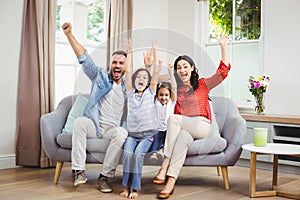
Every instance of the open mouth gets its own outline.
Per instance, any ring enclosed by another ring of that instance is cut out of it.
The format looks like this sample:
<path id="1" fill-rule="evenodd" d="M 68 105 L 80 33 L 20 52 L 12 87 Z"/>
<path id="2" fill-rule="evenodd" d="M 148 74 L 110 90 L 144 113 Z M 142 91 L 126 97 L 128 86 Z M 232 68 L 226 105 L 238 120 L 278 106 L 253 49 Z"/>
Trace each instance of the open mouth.
<path id="1" fill-rule="evenodd" d="M 119 78 L 122 74 L 121 75 L 121 70 L 119 69 L 114 69 L 113 71 L 113 75 L 115 78 Z"/>
<path id="2" fill-rule="evenodd" d="M 181 77 L 182 79 L 186 79 L 187 78 L 187 74 L 182 74 Z"/>
<path id="3" fill-rule="evenodd" d="M 115 69 L 113 70 L 114 74 L 120 74 L 121 72 L 121 70 L 119 69 Z"/>

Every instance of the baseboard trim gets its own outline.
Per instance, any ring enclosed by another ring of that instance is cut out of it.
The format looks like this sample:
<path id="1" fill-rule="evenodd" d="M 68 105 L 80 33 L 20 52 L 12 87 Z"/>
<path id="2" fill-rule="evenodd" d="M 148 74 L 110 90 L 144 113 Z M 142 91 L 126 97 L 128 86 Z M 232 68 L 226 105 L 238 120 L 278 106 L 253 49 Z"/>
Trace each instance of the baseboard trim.
<path id="1" fill-rule="evenodd" d="M 16 155 L 14 154 L 10 154 L 8 155 L 0 155 L 0 169 L 15 168 L 16 168 Z"/>

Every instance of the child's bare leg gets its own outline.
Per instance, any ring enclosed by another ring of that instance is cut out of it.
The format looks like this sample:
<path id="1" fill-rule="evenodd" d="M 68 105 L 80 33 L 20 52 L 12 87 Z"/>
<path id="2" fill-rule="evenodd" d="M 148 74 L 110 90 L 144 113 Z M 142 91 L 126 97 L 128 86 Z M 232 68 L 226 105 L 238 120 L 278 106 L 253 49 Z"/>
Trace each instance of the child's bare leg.
<path id="1" fill-rule="evenodd" d="M 128 199 L 137 199 L 139 195 L 138 194 L 137 190 L 130 190 L 130 195 L 129 193 Z"/>
<path id="2" fill-rule="evenodd" d="M 124 189 L 120 194 L 121 197 L 128 198 L 130 193 L 130 188 L 128 187 Z"/>

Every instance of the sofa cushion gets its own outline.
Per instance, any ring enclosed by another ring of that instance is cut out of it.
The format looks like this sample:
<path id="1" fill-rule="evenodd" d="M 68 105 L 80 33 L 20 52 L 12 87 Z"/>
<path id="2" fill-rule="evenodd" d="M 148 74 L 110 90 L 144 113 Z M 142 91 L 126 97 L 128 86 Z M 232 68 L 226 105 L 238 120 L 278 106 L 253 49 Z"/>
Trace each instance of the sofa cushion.
<path id="1" fill-rule="evenodd" d="M 223 152 L 227 145 L 227 141 L 224 138 L 220 137 L 207 137 L 209 138 L 194 140 L 188 150 L 187 154 L 188 156 L 197 155 L 204 155 L 210 153 L 216 153 Z"/>
<path id="2" fill-rule="evenodd" d="M 209 134 L 212 137 L 220 137 L 220 134 L 219 127 L 216 120 L 216 115 L 214 111 L 214 109 L 212 105 L 212 103 L 209 99 L 209 103 L 211 111 L 212 117 L 211 130 Z"/>
<path id="3" fill-rule="evenodd" d="M 92 138 L 88 138 L 87 141 L 87 151 L 94 152 L 100 152 L 105 153 L 107 148 L 109 144 L 109 140 L 108 139 Z M 56 140 L 59 145 L 63 148 L 70 149 L 72 148 L 72 133 L 64 133 L 57 135 Z"/>
<path id="4" fill-rule="evenodd" d="M 71 133 L 73 132 L 74 120 L 78 117 L 82 117 L 84 112 L 85 107 L 88 101 L 88 99 L 84 96 L 80 94 L 79 94 L 76 99 L 67 117 L 67 120 L 63 129 L 63 133 Z"/>

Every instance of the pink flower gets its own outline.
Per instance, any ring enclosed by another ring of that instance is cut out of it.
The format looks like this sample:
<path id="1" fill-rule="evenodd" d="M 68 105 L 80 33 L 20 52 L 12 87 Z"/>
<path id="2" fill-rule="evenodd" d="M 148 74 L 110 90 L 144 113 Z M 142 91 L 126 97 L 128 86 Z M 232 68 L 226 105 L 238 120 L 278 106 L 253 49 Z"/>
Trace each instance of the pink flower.
<path id="1" fill-rule="evenodd" d="M 255 81 L 254 84 L 255 87 L 258 88 L 260 87 L 260 82 L 259 81 Z"/>

